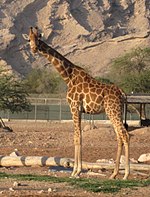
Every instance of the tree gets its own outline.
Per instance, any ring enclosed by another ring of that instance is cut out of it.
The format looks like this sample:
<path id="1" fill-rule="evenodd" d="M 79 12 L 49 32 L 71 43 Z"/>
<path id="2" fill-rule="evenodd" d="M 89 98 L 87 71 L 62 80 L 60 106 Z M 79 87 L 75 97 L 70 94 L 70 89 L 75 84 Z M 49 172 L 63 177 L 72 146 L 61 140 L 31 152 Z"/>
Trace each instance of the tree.
<path id="1" fill-rule="evenodd" d="M 126 92 L 131 93 L 131 92 L 136 93 L 149 93 L 150 91 L 150 70 L 145 70 L 147 71 L 144 71 L 138 74 L 136 73 L 131 74 L 127 74 L 127 76 L 123 77 L 123 79 L 120 83 L 120 85 Z"/>
<path id="2" fill-rule="evenodd" d="M 113 61 L 110 73 L 110 79 L 120 87 L 127 93 L 132 93 L 130 92 L 137 93 L 150 93 L 150 48 L 146 48 L 142 49 L 141 48 L 137 48 L 126 54 L 118 58 Z M 140 114 L 138 106 L 134 105 L 128 107 L 128 110 L 133 110 Z M 142 112 L 143 118 L 146 118 L 145 108 L 142 105 Z"/>
<path id="3" fill-rule="evenodd" d="M 4 69 L 3 71 L 1 68 L 0 73 L 0 110 L 9 110 L 13 113 L 14 112 L 19 112 L 24 110 L 26 111 L 30 110 L 30 104 L 27 99 L 28 94 L 27 93 L 24 88 L 24 85 L 22 81 L 18 79 L 13 75 L 11 74 L 7 74 Z"/>
<path id="4" fill-rule="evenodd" d="M 138 48 L 131 51 L 131 52 L 124 55 L 118 58 L 113 61 L 112 66 L 110 72 L 110 80 L 111 80 L 119 86 L 123 88 L 125 92 L 129 93 L 132 92 L 137 93 L 141 92 L 146 93 L 150 92 L 150 48 L 146 48 L 142 49 L 140 48 Z"/>
<path id="5" fill-rule="evenodd" d="M 41 94 L 45 93 L 47 94 L 52 93 L 56 93 L 58 92 L 60 88 L 59 87 L 63 85 L 64 87 L 64 83 L 63 81 L 59 75 L 53 72 L 48 69 L 44 69 L 36 68 L 34 69 L 31 70 L 31 71 L 27 76 L 25 80 L 26 88 L 27 91 L 29 91 L 29 93 Z M 63 88 L 61 87 L 61 89 L 65 89 Z"/>

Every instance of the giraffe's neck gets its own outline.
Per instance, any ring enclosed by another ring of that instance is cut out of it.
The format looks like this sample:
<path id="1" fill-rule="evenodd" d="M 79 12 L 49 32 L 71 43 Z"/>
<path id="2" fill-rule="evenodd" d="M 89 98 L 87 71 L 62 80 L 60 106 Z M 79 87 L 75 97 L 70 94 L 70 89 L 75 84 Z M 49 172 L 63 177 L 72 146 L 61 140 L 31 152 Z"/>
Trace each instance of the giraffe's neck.
<path id="1" fill-rule="evenodd" d="M 73 69 L 76 66 L 68 60 L 55 50 L 49 46 L 44 42 L 40 40 L 39 41 L 38 49 L 40 53 L 44 56 L 50 61 L 52 65 L 54 65 L 57 70 L 60 74 L 66 83 L 68 84 L 72 75 Z"/>

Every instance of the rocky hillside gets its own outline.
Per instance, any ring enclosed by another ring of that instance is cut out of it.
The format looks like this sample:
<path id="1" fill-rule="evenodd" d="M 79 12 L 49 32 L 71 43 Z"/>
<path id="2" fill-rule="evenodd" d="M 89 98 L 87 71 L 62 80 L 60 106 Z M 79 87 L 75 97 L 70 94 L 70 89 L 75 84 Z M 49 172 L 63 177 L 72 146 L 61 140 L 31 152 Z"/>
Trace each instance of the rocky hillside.
<path id="1" fill-rule="evenodd" d="M 11 66 L 13 70 L 23 75 L 24 75 L 30 71 L 31 67 L 42 66 L 48 62 L 42 57 L 33 57 L 26 42 L 22 37 L 22 33 L 28 33 L 29 27 L 32 26 L 38 26 L 44 34 L 44 40 L 77 65 L 84 66 L 94 75 L 99 75 L 103 76 L 109 71 L 109 64 L 112 59 L 138 46 L 144 47 L 149 45 L 150 37 L 149 25 L 150 25 L 150 0 L 1 0 L 0 7 L 0 60 Z"/>

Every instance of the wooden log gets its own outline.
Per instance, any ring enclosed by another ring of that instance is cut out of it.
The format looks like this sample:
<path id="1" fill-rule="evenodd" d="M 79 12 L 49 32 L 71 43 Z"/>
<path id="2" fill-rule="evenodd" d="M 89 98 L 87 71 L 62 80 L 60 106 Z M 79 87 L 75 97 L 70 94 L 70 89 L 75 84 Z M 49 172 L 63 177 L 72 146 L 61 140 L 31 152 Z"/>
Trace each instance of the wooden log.
<path id="1" fill-rule="evenodd" d="M 19 167 L 20 166 L 60 166 L 69 167 L 73 167 L 73 161 L 67 158 L 54 157 L 40 156 L 26 156 L 28 157 L 22 156 L 0 156 L 0 166 L 10 167 L 13 166 Z"/>
<path id="2" fill-rule="evenodd" d="M 115 165 L 116 164 L 110 163 L 93 163 L 83 162 L 82 165 L 83 169 L 108 169 L 113 170 Z M 130 169 L 136 170 L 149 171 L 150 171 L 150 165 L 146 164 L 130 164 Z M 120 164 L 119 168 L 120 170 L 124 170 L 125 168 L 126 167 L 122 164 Z"/>
<path id="3" fill-rule="evenodd" d="M 17 167 L 22 166 L 58 166 L 69 167 L 73 167 L 74 163 L 73 159 L 57 157 L 38 156 L 0 156 L 0 166 L 8 167 L 15 166 Z M 110 170 L 114 169 L 114 165 L 116 164 L 110 163 L 91 163 L 82 161 L 82 168 L 85 169 L 110 169 Z M 150 165 L 146 164 L 130 164 L 130 169 L 137 170 L 146 171 L 150 171 Z M 125 169 L 124 165 L 122 164 L 121 163 L 119 169 L 121 170 Z"/>

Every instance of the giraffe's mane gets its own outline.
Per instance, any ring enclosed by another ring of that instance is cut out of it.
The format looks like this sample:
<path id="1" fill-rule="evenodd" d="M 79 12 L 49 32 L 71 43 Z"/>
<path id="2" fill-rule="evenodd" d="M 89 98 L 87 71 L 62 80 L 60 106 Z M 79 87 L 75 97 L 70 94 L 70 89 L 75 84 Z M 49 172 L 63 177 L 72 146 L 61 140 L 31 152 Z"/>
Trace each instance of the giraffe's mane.
<path id="1" fill-rule="evenodd" d="M 55 57 L 60 60 L 65 62 L 66 63 L 71 66 L 76 66 L 74 64 L 62 55 L 57 51 L 43 41 L 41 40 L 39 40 L 39 45 L 43 47 L 42 48 L 43 52 L 47 53 Z M 48 51 L 47 49 L 48 47 Z"/>

